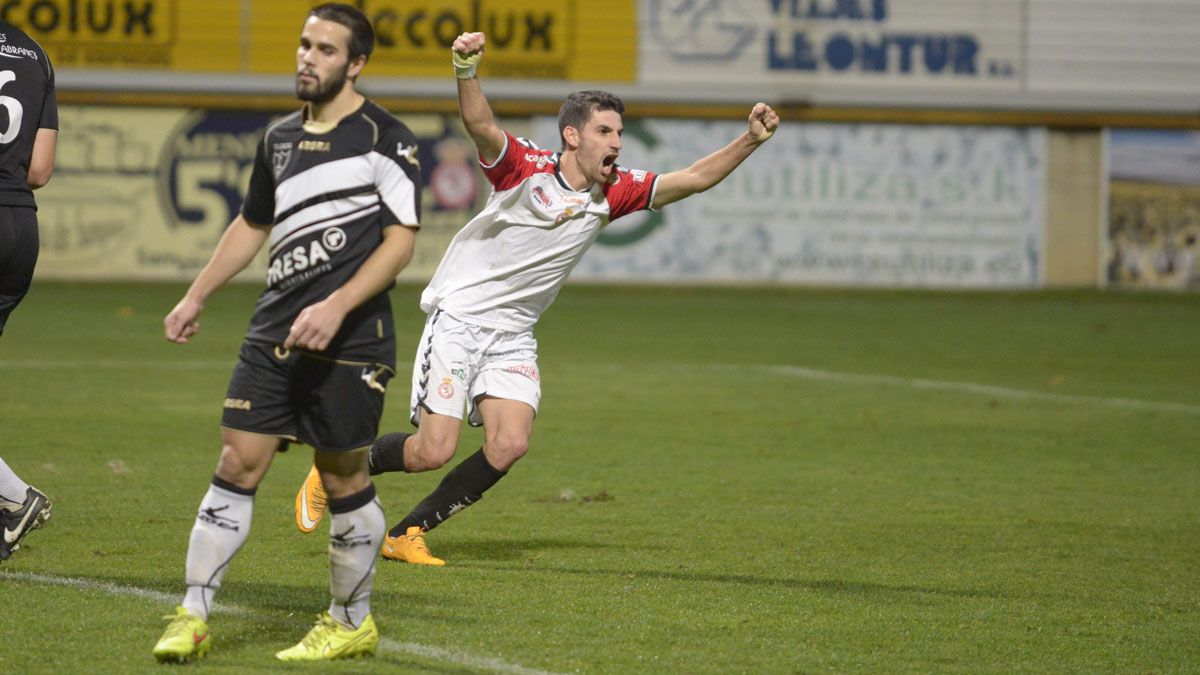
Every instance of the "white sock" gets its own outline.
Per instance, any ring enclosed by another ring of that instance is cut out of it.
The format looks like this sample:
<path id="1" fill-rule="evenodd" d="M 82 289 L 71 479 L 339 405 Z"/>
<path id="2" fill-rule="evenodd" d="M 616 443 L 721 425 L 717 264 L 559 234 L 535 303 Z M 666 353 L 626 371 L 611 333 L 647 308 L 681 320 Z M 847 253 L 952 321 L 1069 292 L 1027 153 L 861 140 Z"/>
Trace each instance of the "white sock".
<path id="1" fill-rule="evenodd" d="M 214 481 L 203 498 L 189 540 L 185 577 L 188 588 L 182 606 L 191 613 L 207 621 L 214 596 L 231 560 L 247 539 L 252 517 L 254 495 L 233 491 L 241 489 L 214 477 Z"/>
<path id="2" fill-rule="evenodd" d="M 5 462 L 0 457 L 0 507 L 15 506 L 15 510 L 19 510 L 25 501 L 29 485 L 13 472 Z"/>
<path id="3" fill-rule="evenodd" d="M 329 613 L 337 622 L 350 629 L 357 629 L 370 612 L 370 600 L 378 552 L 386 532 L 386 518 L 376 495 L 375 487 L 371 485 L 366 490 L 342 499 L 329 501 L 329 512 L 331 517 L 330 536 L 331 603 Z"/>

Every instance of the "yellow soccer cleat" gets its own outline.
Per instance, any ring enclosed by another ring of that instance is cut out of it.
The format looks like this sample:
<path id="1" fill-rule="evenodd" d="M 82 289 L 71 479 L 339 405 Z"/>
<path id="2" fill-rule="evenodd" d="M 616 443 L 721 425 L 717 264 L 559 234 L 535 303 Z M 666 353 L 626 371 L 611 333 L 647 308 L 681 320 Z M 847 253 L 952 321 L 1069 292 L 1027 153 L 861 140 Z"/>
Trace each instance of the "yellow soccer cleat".
<path id="1" fill-rule="evenodd" d="M 365 657 L 373 656 L 380 639 L 380 635 L 372 616 L 368 614 L 358 629 L 352 630 L 344 627 L 333 619 L 327 610 L 321 614 L 316 624 L 297 645 L 277 653 L 276 658 L 286 661 L 315 661 Z"/>
<path id="2" fill-rule="evenodd" d="M 407 530 L 405 535 L 394 537 L 389 535 L 385 539 L 381 552 L 383 557 L 392 560 L 417 564 L 436 566 L 445 566 L 445 561 L 432 555 L 424 540 L 424 531 L 419 527 L 411 526 Z"/>
<path id="3" fill-rule="evenodd" d="M 183 663 L 204 657 L 211 647 L 212 639 L 206 621 L 188 612 L 183 606 L 176 608 L 176 614 L 162 617 L 170 622 L 152 651 L 157 661 L 165 663 L 170 662 Z"/>
<path id="4" fill-rule="evenodd" d="M 310 533 L 317 527 L 327 508 L 327 497 L 318 471 L 314 464 L 296 496 L 295 507 L 295 518 L 297 527 L 301 532 Z"/>

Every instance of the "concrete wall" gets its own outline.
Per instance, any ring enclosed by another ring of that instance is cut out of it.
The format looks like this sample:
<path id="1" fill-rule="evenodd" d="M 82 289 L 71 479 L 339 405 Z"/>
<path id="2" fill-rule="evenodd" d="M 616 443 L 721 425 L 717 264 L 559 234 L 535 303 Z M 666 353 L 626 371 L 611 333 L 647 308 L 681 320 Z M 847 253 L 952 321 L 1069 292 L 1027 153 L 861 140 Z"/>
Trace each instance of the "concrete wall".
<path id="1" fill-rule="evenodd" d="M 1047 287 L 1094 287 L 1100 281 L 1100 241 L 1103 200 L 1107 178 L 1104 174 L 1102 130 L 1051 130 L 1049 140 L 1046 197 L 1046 216 L 1044 281 Z"/>

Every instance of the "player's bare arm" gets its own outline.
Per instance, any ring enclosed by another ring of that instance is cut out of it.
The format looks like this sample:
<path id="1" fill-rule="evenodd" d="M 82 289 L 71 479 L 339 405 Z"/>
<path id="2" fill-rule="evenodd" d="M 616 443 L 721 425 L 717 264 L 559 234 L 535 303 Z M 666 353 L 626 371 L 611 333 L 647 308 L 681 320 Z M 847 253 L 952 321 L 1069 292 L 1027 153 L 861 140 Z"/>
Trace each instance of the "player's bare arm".
<path id="1" fill-rule="evenodd" d="M 27 185 L 34 190 L 41 188 L 48 183 L 54 171 L 58 130 L 54 129 L 40 128 L 36 132 L 29 164 L 27 178 Z"/>
<path id="2" fill-rule="evenodd" d="M 474 141 L 482 159 L 489 162 L 496 160 L 504 148 L 506 137 L 495 122 L 493 112 L 483 93 L 475 73 L 475 69 L 483 56 L 486 39 L 485 34 L 480 32 L 467 32 L 455 39 L 452 50 L 458 86 L 458 96 L 460 115 L 467 131 Z"/>
<path id="3" fill-rule="evenodd" d="M 292 326 L 284 343 L 285 349 L 295 347 L 315 351 L 323 351 L 336 335 L 346 315 L 356 307 L 385 289 L 412 258 L 416 230 L 402 225 L 395 225 L 383 228 L 383 241 L 359 269 L 344 285 L 321 301 L 307 307 L 300 312 Z"/>
<path id="4" fill-rule="evenodd" d="M 688 168 L 663 174 L 659 177 L 652 207 L 657 209 L 697 193 L 707 190 L 720 182 L 774 134 L 780 123 L 778 115 L 769 105 L 760 102 L 754 105 L 749 115 L 747 131 L 721 149 L 695 162 Z"/>
<path id="5" fill-rule="evenodd" d="M 240 213 L 225 231 L 217 245 L 209 261 L 194 280 L 186 294 L 164 319 L 165 339 L 180 344 L 186 343 L 200 328 L 197 320 L 209 296 L 249 264 L 267 239 L 269 229 L 253 226 Z"/>

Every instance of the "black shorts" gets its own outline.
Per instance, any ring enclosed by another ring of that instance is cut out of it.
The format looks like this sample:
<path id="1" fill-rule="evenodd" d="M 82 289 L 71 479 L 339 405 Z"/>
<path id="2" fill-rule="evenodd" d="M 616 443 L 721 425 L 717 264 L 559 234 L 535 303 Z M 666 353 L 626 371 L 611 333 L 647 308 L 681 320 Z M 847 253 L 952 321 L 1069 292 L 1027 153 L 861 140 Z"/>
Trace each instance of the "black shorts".
<path id="1" fill-rule="evenodd" d="M 0 334 L 2 334 L 9 315 L 21 301 L 29 290 L 39 251 L 38 223 L 35 209 L 28 207 L 0 206 Z"/>
<path id="2" fill-rule="evenodd" d="M 395 373 L 391 366 L 373 362 L 333 359 L 259 342 L 244 341 L 225 398 L 222 426 L 232 429 L 297 440 L 324 451 L 348 451 L 370 446 L 377 436 L 387 383 Z"/>

